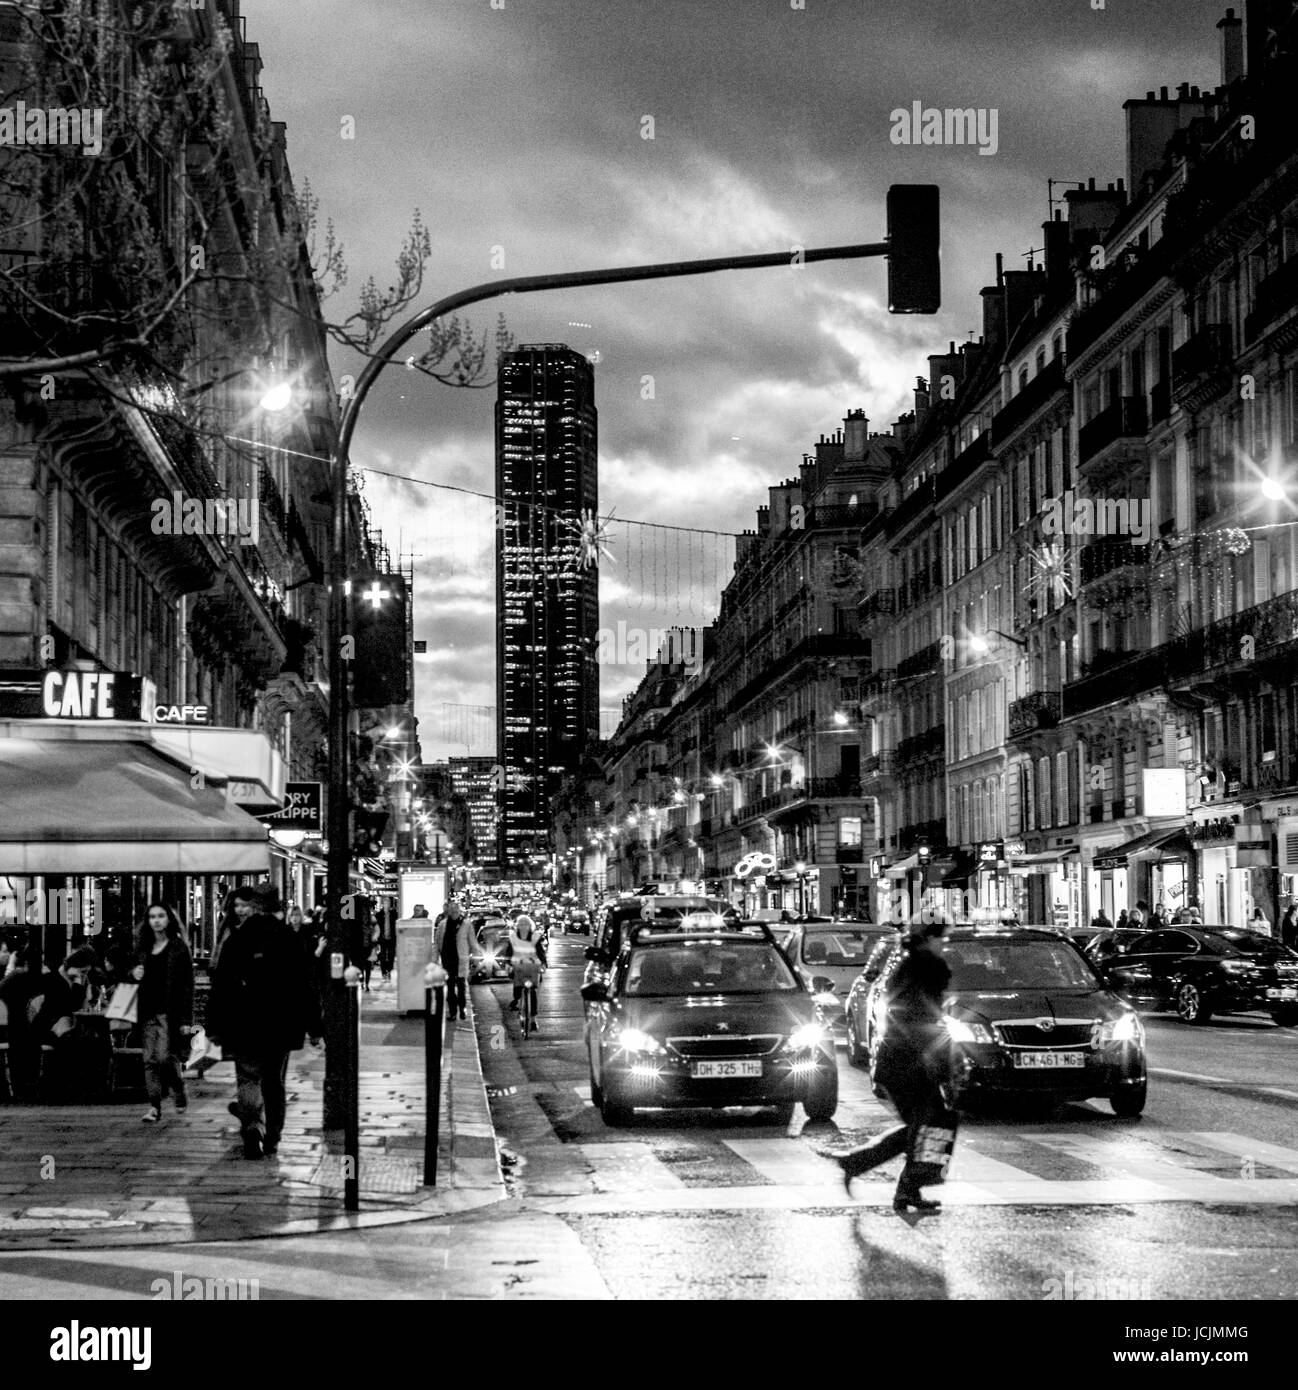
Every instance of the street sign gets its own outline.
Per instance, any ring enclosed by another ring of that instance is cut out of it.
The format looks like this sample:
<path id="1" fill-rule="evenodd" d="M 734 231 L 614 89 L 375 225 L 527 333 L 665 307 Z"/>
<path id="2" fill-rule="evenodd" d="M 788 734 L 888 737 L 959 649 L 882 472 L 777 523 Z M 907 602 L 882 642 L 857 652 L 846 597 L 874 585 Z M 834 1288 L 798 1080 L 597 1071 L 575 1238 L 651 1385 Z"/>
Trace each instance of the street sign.
<path id="1" fill-rule="evenodd" d="M 322 826 L 323 784 L 319 782 L 290 782 L 286 784 L 284 806 L 279 810 L 259 818 L 270 829 L 297 830 L 320 834 Z"/>

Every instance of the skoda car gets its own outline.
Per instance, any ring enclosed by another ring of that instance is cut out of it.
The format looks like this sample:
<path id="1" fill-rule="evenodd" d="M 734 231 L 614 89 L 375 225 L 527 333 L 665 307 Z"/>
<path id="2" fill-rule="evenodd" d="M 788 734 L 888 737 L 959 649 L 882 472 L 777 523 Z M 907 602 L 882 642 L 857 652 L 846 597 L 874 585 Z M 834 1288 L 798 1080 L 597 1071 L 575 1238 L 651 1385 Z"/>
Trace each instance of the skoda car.
<path id="1" fill-rule="evenodd" d="M 585 1029 L 592 1099 L 610 1127 L 626 1123 L 635 1108 L 705 1108 L 775 1106 L 786 1121 L 800 1102 L 811 1120 L 829 1120 L 838 1106 L 838 1079 L 835 1055 L 821 1010 L 766 930 L 729 928 L 719 923 L 711 928 L 639 925 L 631 929 L 607 978 L 583 984 L 581 992 L 589 1007 Z"/>
<path id="2" fill-rule="evenodd" d="M 1072 942 L 1051 930 L 1006 927 L 954 928 L 946 935 L 945 958 L 952 972 L 945 1008 L 945 1024 L 951 1043 L 951 1099 L 955 1102 L 1032 1095 L 1059 1102 L 1106 1098 L 1118 1116 L 1135 1117 L 1145 1109 L 1147 1084 L 1144 1029 L 1135 1010 L 1110 990 Z M 889 983 L 904 953 L 899 942 L 868 988 L 861 1027 L 873 1071 L 880 1041 L 887 1028 L 886 1000 Z"/>
<path id="3" fill-rule="evenodd" d="M 1223 926 L 1174 926 L 1145 933 L 1127 945 L 1123 953 L 1105 964 L 1102 971 L 1112 988 L 1141 1009 L 1172 1010 L 1186 1023 L 1205 1024 L 1214 1014 L 1266 1011 L 1280 1027 L 1298 1027 L 1298 954 L 1272 937 Z"/>

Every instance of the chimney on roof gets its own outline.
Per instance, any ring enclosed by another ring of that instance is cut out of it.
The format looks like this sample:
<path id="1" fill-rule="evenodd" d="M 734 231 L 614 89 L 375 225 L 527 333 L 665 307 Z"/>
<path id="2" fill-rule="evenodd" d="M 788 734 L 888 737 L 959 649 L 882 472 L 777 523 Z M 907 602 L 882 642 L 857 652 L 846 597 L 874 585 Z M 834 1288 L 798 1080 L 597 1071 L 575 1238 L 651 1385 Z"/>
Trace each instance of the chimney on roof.
<path id="1" fill-rule="evenodd" d="M 928 382 L 922 377 L 917 377 L 914 390 L 915 420 L 916 429 L 921 428 L 931 406 L 931 398 Z"/>
<path id="2" fill-rule="evenodd" d="M 1056 209 L 1052 218 L 1042 224 L 1044 257 L 1048 281 L 1053 284 L 1067 278 L 1071 270 L 1069 251 L 1069 229 L 1062 216 L 1062 210 Z"/>
<path id="3" fill-rule="evenodd" d="M 1220 81 L 1223 86 L 1229 86 L 1244 76 L 1244 44 L 1243 21 L 1231 7 L 1227 9 L 1225 16 L 1216 24 L 1220 35 Z"/>
<path id="4" fill-rule="evenodd" d="M 862 409 L 848 411 L 844 421 L 844 462 L 861 462 L 865 456 L 869 433 L 869 422 Z"/>
<path id="5" fill-rule="evenodd" d="M 1182 84 L 1175 97 L 1169 99 L 1167 87 L 1162 87 L 1158 99 L 1151 92 L 1143 99 L 1130 99 L 1123 103 L 1127 118 L 1127 182 L 1131 188 L 1140 188 L 1145 178 L 1160 169 L 1165 162 L 1167 146 L 1177 132 L 1205 114 L 1206 104 L 1201 94 L 1187 84 Z"/>

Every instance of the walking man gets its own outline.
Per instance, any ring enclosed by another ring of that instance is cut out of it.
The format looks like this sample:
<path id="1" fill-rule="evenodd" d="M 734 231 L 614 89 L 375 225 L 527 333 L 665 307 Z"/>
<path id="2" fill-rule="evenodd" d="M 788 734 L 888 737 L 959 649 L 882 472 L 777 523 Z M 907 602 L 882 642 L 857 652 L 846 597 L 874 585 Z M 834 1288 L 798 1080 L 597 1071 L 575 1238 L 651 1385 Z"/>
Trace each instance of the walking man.
<path id="1" fill-rule="evenodd" d="M 922 1197 L 921 1189 L 930 1162 L 919 1154 L 921 1131 L 940 1125 L 946 1108 L 939 1088 L 950 1064 L 942 1006 L 951 971 L 940 953 L 946 922 L 938 921 L 916 926 L 904 944 L 905 956 L 893 975 L 887 994 L 887 1025 L 879 1046 L 875 1078 L 904 1123 L 858 1150 L 834 1156 L 841 1167 L 848 1192 L 853 1178 L 902 1154 L 908 1155 L 893 1198 L 895 1210 L 937 1211 L 941 1203 Z"/>
<path id="2" fill-rule="evenodd" d="M 208 1007 L 209 1037 L 235 1060 L 238 1099 L 228 1107 L 240 1121 L 245 1159 L 276 1155 L 285 1120 L 287 1067 L 290 1053 L 303 1047 L 306 1035 L 317 1046 L 321 1030 L 319 1002 L 304 954 L 292 932 L 275 913 L 280 903 L 272 887 L 237 889 L 235 896 L 236 927 L 220 953 Z"/>
<path id="3" fill-rule="evenodd" d="M 452 898 L 436 920 L 434 930 L 434 952 L 448 973 L 447 997 L 450 1018 L 467 1019 L 466 984 L 471 968 L 472 932 L 461 904 Z"/>

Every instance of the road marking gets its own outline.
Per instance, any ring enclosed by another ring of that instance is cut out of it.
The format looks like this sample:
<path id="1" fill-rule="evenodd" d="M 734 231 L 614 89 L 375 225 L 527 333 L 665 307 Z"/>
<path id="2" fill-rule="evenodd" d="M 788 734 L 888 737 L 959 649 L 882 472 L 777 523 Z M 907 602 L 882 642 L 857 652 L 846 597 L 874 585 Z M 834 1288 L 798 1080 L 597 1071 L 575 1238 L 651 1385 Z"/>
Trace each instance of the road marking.
<path id="1" fill-rule="evenodd" d="M 1252 1094 L 1267 1095 L 1298 1101 L 1298 1092 L 1276 1087 L 1255 1085 L 1235 1079 L 1230 1079 L 1187 1072 L 1166 1068 L 1152 1068 L 1148 1069 L 1150 1074 L 1207 1084 L 1226 1086 Z"/>
<path id="2" fill-rule="evenodd" d="M 593 1180 L 601 1193 L 623 1196 L 666 1190 L 677 1191 L 685 1188 L 684 1182 L 644 1144 L 633 1142 L 610 1142 L 578 1146 L 581 1155 L 592 1170 Z"/>
<path id="3" fill-rule="evenodd" d="M 1103 1170 L 1118 1171 L 1121 1179 L 1146 1184 L 1152 1189 L 1151 1195 L 1157 1196 L 1159 1189 L 1188 1182 L 1203 1186 L 1211 1195 L 1216 1188 L 1232 1192 L 1238 1188 L 1237 1180 L 1202 1173 L 1175 1159 L 1170 1151 L 1154 1151 L 1136 1135 L 1122 1140 L 1108 1140 L 1082 1134 L 1032 1131 L 1032 1141 Z"/>
<path id="4" fill-rule="evenodd" d="M 1191 1131 L 1185 1133 L 1184 1137 L 1239 1158 L 1252 1158 L 1270 1167 L 1298 1174 L 1298 1151 L 1264 1141 L 1249 1139 L 1232 1133 Z"/>

